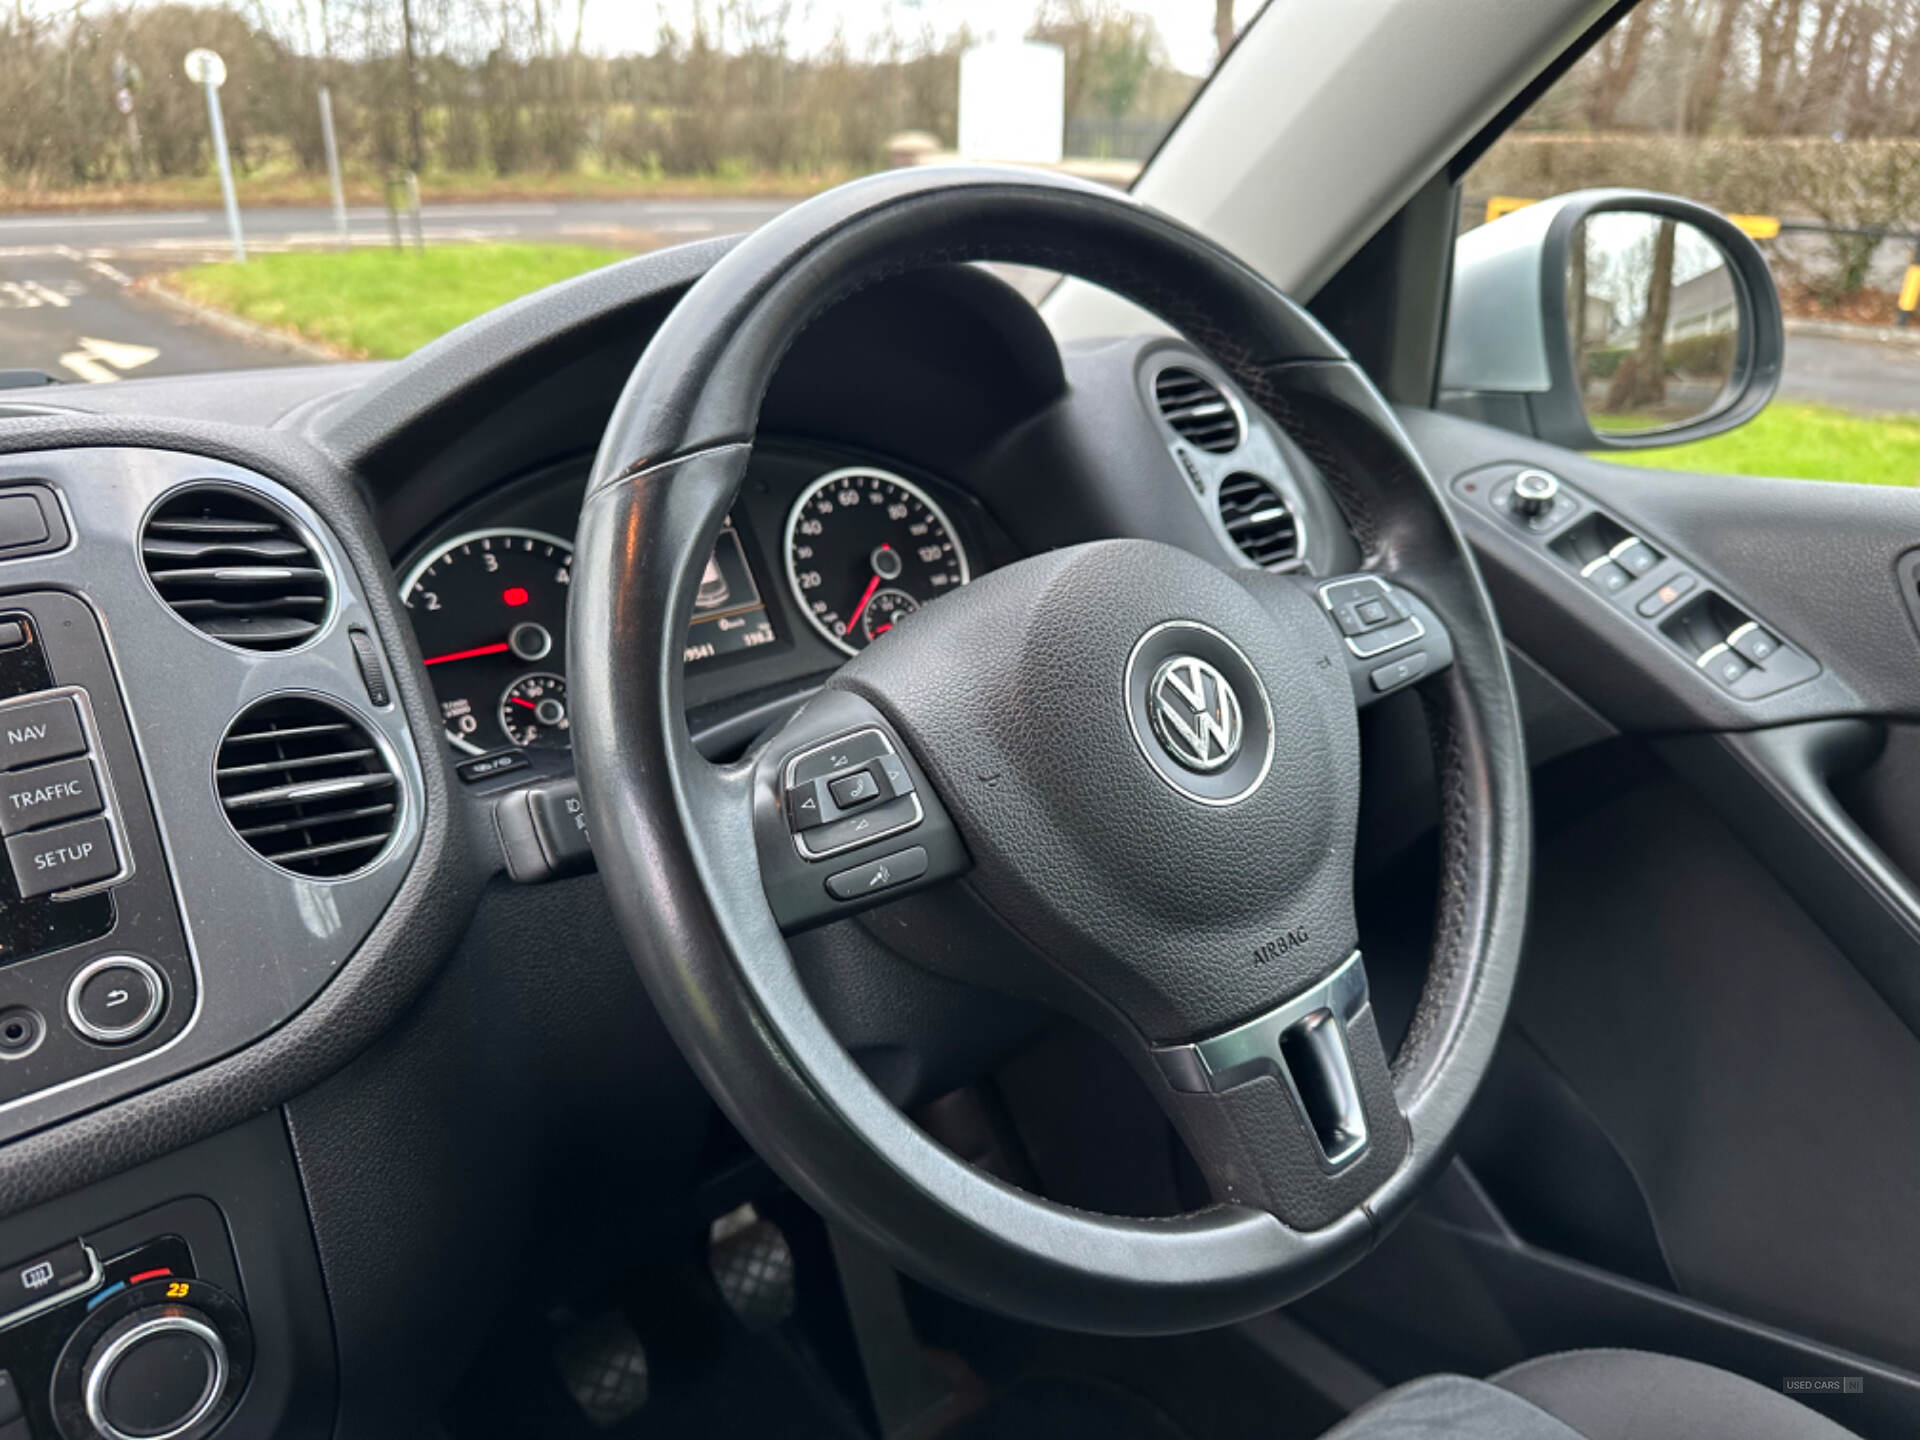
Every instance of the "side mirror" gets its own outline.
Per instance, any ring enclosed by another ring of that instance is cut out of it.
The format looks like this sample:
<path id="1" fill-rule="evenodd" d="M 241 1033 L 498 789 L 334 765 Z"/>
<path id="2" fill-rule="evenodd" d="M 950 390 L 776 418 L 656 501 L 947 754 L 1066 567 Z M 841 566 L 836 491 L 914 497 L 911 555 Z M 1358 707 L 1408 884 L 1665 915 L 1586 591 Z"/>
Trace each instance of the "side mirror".
<path id="1" fill-rule="evenodd" d="M 1463 235 L 1456 243 L 1448 325 L 1441 369 L 1440 408 L 1572 449 L 1626 449 L 1678 443 L 1725 431 L 1752 418 L 1773 397 L 1785 352 L 1781 306 L 1766 260 L 1749 236 L 1714 210 L 1676 197 L 1631 190 L 1586 190 L 1528 206 Z"/>

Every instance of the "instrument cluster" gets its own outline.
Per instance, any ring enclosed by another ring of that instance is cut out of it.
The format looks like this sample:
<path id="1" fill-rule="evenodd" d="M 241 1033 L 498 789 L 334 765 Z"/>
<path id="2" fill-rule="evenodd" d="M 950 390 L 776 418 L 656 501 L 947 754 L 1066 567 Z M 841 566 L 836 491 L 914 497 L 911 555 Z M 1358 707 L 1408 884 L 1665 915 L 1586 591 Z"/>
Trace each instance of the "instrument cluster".
<path id="1" fill-rule="evenodd" d="M 726 674 L 727 681 L 699 685 L 701 692 L 748 689 L 831 667 L 877 642 L 939 596 L 967 584 L 976 572 L 975 554 L 949 511 L 984 526 L 975 502 L 935 480 L 911 477 L 877 464 L 849 464 L 773 451 L 757 458 L 740 498 L 718 534 L 696 594 L 684 652 L 689 678 Z M 440 707 L 448 746 L 460 757 L 473 758 L 503 750 L 564 751 L 571 743 L 566 666 L 573 527 L 586 477 L 548 472 L 510 486 L 438 527 L 401 568 L 400 597 L 410 615 Z"/>

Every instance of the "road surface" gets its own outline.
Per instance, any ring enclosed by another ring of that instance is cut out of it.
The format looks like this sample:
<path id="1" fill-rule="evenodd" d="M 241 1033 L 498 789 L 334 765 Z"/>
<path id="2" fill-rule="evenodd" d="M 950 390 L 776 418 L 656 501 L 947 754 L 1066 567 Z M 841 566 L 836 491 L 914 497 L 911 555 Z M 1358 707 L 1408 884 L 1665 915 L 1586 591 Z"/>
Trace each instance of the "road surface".
<path id="1" fill-rule="evenodd" d="M 1791 399 L 1812 401 L 1854 410 L 1920 415 L 1920 346 L 1793 333 L 1788 335 L 1780 394 Z"/>
<path id="2" fill-rule="evenodd" d="M 111 382 L 125 375 L 164 375 L 312 361 L 307 354 L 213 329 L 139 291 L 134 283 L 144 274 L 231 255 L 224 215 L 216 211 L 0 215 L 0 369 L 37 369 L 65 381 Z M 600 201 L 423 206 L 422 231 L 428 245 L 494 241 L 557 241 L 637 250 L 749 229 L 787 208 L 791 201 L 713 200 L 709 201 Z M 243 212 L 248 247 L 256 251 L 320 248 L 339 243 L 329 210 L 322 208 L 275 208 Z M 390 244 L 389 219 L 384 209 L 355 207 L 348 212 L 350 238 L 355 245 Z"/>

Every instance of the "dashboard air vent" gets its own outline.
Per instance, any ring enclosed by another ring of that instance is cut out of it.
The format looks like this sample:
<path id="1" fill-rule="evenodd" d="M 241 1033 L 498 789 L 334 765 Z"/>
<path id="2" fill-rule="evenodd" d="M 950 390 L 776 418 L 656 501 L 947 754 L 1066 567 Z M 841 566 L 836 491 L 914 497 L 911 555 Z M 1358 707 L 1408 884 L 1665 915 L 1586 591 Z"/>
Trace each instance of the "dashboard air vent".
<path id="1" fill-rule="evenodd" d="M 1296 519 L 1279 493 L 1266 481 L 1247 473 L 1234 473 L 1223 480 L 1218 495 L 1219 514 L 1227 533 L 1244 555 L 1263 568 L 1274 568 L 1299 558 L 1299 532 Z"/>
<path id="2" fill-rule="evenodd" d="M 217 640 L 246 650 L 275 651 L 296 647 L 314 635 L 325 618 L 330 599 L 329 579 L 316 554 L 290 520 L 263 502 L 225 488 L 204 485 L 173 496 L 152 513 L 141 541 L 143 565 L 164 602 L 190 625 Z"/>
<path id="3" fill-rule="evenodd" d="M 1155 400 L 1161 416 L 1176 433 L 1196 447 L 1214 453 L 1229 453 L 1239 445 L 1242 437 L 1238 415 L 1220 388 L 1197 372 L 1184 367 L 1174 366 L 1161 371 L 1154 380 Z"/>
<path id="4" fill-rule="evenodd" d="M 399 809 L 399 783 L 372 737 L 345 712 L 323 701 L 302 697 L 285 697 L 260 703 L 243 712 L 230 727 L 217 752 L 214 775 L 221 806 L 242 840 L 269 862 L 303 876 L 323 878 L 345 875 L 368 864 L 393 835 Z"/>

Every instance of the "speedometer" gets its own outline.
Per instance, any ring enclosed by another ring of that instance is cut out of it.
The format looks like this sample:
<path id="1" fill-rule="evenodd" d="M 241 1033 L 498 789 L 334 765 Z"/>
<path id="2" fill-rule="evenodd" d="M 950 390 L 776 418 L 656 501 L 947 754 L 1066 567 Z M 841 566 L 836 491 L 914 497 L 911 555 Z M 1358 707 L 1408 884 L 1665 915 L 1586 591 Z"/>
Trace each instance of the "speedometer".
<path id="1" fill-rule="evenodd" d="M 569 542 L 547 532 L 503 528 L 462 534 L 433 549 L 407 572 L 401 588 L 438 699 L 449 743 L 462 753 L 477 754 L 508 745 L 563 747 L 569 743 L 563 678 L 572 551 Z"/>
<path id="2" fill-rule="evenodd" d="M 902 477 L 874 467 L 851 467 L 824 474 L 805 487 L 790 510 L 786 530 L 786 567 L 789 584 L 804 615 L 827 641 L 851 656 L 885 634 L 899 619 L 971 579 L 967 554 L 949 518 L 923 489 Z"/>

